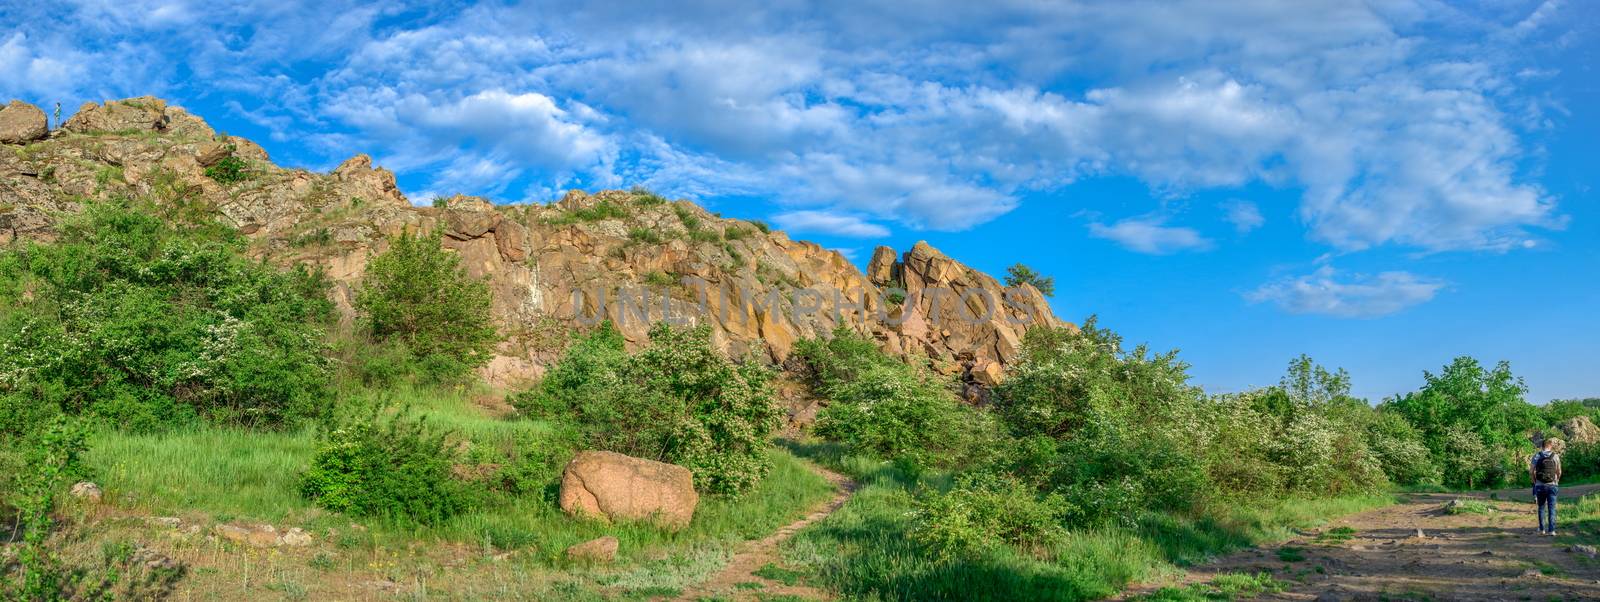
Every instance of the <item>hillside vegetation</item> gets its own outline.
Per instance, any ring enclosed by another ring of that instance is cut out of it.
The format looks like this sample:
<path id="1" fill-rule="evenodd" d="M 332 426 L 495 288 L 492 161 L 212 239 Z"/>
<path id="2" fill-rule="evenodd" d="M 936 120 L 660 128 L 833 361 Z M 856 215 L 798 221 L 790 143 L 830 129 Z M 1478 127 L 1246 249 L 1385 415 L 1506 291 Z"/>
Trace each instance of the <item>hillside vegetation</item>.
<path id="1" fill-rule="evenodd" d="M 216 161 L 202 172 L 210 183 L 190 188 L 149 176 L 137 186 L 110 170 L 96 183 L 67 168 L 57 176 L 91 194 L 52 193 L 65 209 L 0 250 L 0 600 L 399 598 L 578 600 L 675 598 L 705 582 L 756 541 L 810 514 L 837 492 L 818 465 L 852 477 L 854 492 L 837 510 L 774 543 L 779 559 L 724 593 L 731 599 L 781 599 L 768 584 L 807 585 L 828 596 L 861 600 L 1096 599 L 1230 550 L 1276 540 L 1334 517 L 1389 503 L 1396 488 L 1481 488 L 1524 483 L 1532 438 L 1568 438 L 1568 480 L 1600 473 L 1593 400 L 1531 405 L 1511 367 L 1463 357 L 1424 377 L 1417 391 L 1373 403 L 1352 396 L 1349 374 L 1294 357 L 1276 387 L 1214 395 L 1192 384 L 1180 354 L 1131 345 L 1091 316 L 1080 328 L 1049 318 L 1022 328 L 992 324 L 940 337 L 837 319 L 778 345 L 750 344 L 769 330 L 722 322 L 687 325 L 560 321 L 507 300 L 540 298 L 544 289 L 523 280 L 551 253 L 559 266 L 590 265 L 589 249 L 670 290 L 676 280 L 656 267 L 743 266 L 715 273 L 791 290 L 822 250 L 643 191 L 575 197 L 585 202 L 515 209 L 551 228 L 538 243 L 496 208 L 455 211 L 468 200 L 442 198 L 438 215 L 390 205 L 388 226 L 361 230 L 359 270 L 330 273 L 345 260 L 284 260 L 343 237 L 288 219 L 289 230 L 248 230 L 210 195 L 241 203 L 259 179 L 298 177 L 249 161 Z M 700 505 L 681 529 L 646 520 L 605 521 L 564 512 L 558 499 L 568 461 L 591 449 L 683 466 Z M 878 252 L 867 273 L 837 270 L 838 281 L 913 291 L 927 282 L 1040 299 L 1058 283 L 1019 265 L 1006 287 L 920 244 L 902 258 Z M 142 149 L 199 134 L 162 131 L 145 137 L 76 132 L 15 150 L 17 158 L 93 142 Z M 607 562 L 570 554 L 569 546 L 615 536 L 616 556 Z M 366 165 L 345 166 L 322 182 L 383 184 Z M 488 380 L 507 359 L 526 361 L 538 378 Z M 338 198 L 313 211 L 356 216 L 368 200 Z M 1272 586 L 1243 574 L 1228 587 L 1251 592 Z M 899 316 L 932 311 L 902 298 Z M 233 158 L 250 147 L 211 149 Z"/>

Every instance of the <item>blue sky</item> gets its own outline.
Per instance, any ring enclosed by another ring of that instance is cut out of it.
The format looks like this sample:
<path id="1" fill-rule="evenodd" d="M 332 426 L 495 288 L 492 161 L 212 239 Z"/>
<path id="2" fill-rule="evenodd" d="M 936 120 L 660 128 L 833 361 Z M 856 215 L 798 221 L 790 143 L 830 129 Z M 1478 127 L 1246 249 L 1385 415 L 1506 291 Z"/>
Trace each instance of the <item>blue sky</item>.
<path id="1" fill-rule="evenodd" d="M 0 0 L 0 94 L 73 111 L 82 101 L 155 94 L 185 106 L 223 130 L 260 141 L 280 163 L 324 170 L 361 151 L 395 171 L 414 201 L 461 191 L 510 202 L 551 201 L 564 189 L 645 186 L 739 217 L 764 219 L 864 261 L 877 243 L 904 249 L 920 238 L 991 273 L 1019 260 L 1057 278 L 1057 312 L 1074 321 L 1092 313 L 1133 341 L 1182 350 L 1198 382 L 1214 392 L 1274 383 L 1289 358 L 1303 352 L 1352 372 L 1358 393 L 1375 399 L 1418 386 L 1422 373 L 1462 354 L 1510 360 L 1532 389 L 1531 399 L 1600 395 L 1600 208 L 1597 204 L 1600 11 L 1592 3 L 1558 0 L 1217 2 L 820 2 L 492 3 L 390 3 L 380 6 L 327 1 L 71 0 L 53 3 Z"/>

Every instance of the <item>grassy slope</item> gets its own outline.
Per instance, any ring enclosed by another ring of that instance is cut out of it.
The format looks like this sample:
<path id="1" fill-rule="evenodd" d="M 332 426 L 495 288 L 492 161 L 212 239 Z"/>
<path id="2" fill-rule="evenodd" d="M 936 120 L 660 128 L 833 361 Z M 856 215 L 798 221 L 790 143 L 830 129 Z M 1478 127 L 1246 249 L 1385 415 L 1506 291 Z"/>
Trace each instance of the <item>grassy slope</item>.
<path id="1" fill-rule="evenodd" d="M 736 500 L 703 497 L 690 528 L 673 534 L 642 524 L 609 525 L 569 519 L 548 499 L 532 495 L 483 507 L 431 528 L 406 529 L 374 521 L 356 521 L 316 508 L 298 495 L 298 474 L 308 466 L 315 444 L 313 431 L 267 433 L 204 427 L 195 430 L 158 435 L 132 435 L 108 431 L 96 434 L 88 461 L 115 506 L 140 513 L 184 517 L 189 523 L 208 524 L 235 520 L 304 527 L 345 557 L 338 571 L 303 571 L 302 580 L 351 580 L 370 567 L 383 572 L 385 550 L 408 550 L 415 563 L 434 556 L 440 550 L 456 550 L 444 556 L 493 557 L 503 550 L 516 550 L 515 572 L 492 566 L 478 575 L 460 574 L 415 585 L 433 594 L 539 597 L 551 586 L 568 597 L 603 586 L 611 592 L 668 592 L 718 569 L 740 541 L 762 536 L 791 521 L 832 492 L 832 487 L 785 450 L 772 449 L 773 471 L 753 492 Z M 511 436 L 521 432 L 544 433 L 548 425 L 532 421 L 498 419 L 475 407 L 466 394 L 406 390 L 396 401 L 407 404 L 434 424 L 477 436 Z M 570 566 L 561 558 L 565 547 L 606 534 L 620 538 L 622 561 L 612 570 Z M 416 565 L 400 571 L 432 573 L 432 567 Z M 204 580 L 208 573 L 201 571 L 190 579 Z M 566 569 L 574 580 L 555 573 Z M 433 550 L 418 550 L 419 541 Z M 362 530 L 348 527 L 362 522 Z"/>
<path id="2" fill-rule="evenodd" d="M 821 585 L 849 599 L 876 600 L 1086 600 L 1113 595 L 1131 582 L 1159 577 L 1178 566 L 1256 543 L 1289 538 L 1294 529 L 1309 527 L 1338 516 L 1392 503 L 1392 495 L 1274 502 L 1258 508 L 1235 507 L 1215 517 L 1197 519 L 1158 515 L 1149 517 L 1134 529 L 1105 529 L 1074 532 L 1058 544 L 1033 554 L 1007 548 L 992 550 L 980 557 L 941 563 L 930 560 L 906 538 L 907 514 L 918 491 L 916 481 L 887 463 L 799 447 L 805 455 L 817 454 L 819 460 L 858 478 L 863 486 L 854 498 L 837 513 L 800 534 L 785 547 L 785 560 Z M 940 477 L 922 478 L 923 486 L 939 487 Z"/>

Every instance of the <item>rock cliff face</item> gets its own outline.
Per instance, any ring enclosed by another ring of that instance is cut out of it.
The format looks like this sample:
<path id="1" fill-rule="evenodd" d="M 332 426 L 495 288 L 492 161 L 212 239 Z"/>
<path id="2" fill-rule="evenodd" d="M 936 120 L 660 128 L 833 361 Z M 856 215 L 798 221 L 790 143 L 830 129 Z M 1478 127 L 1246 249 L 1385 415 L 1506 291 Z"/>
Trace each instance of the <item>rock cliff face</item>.
<path id="1" fill-rule="evenodd" d="M 388 238 L 409 231 L 444 230 L 444 245 L 458 253 L 470 274 L 487 278 L 494 291 L 494 312 L 506 339 L 483 375 L 499 385 L 535 377 L 561 353 L 567 332 L 609 318 L 631 344 L 643 343 L 650 323 L 664 319 L 711 326 L 715 342 L 731 354 L 753 354 L 783 363 L 796 341 L 844 326 L 872 336 L 893 355 L 928 357 L 935 368 L 948 374 L 967 373 L 980 382 L 999 378 L 999 366 L 1014 359 L 1025 330 L 1041 324 L 1060 325 L 1040 293 L 1027 285 L 1009 288 L 920 242 L 902 255 L 880 246 L 864 274 L 838 253 L 750 222 L 722 218 L 692 203 L 635 191 L 570 192 L 552 204 L 495 205 L 482 198 L 457 196 L 417 208 L 397 188 L 394 175 L 360 154 L 326 174 L 276 166 L 259 146 L 242 138 L 218 136 L 203 120 L 161 100 L 147 97 L 84 106 L 58 131 L 38 134 L 33 107 L 13 102 L 0 115 L 24 124 L 0 148 L 0 244 L 52 238 L 59 217 L 80 208 L 84 199 L 137 195 L 155 199 L 172 210 L 214 212 L 252 240 L 252 252 L 277 263 L 320 266 L 334 282 L 334 299 L 348 323 L 355 315 L 350 304 L 371 255 L 385 250 Z M 248 179 L 224 184 L 206 175 L 206 169 L 232 156 L 248 165 Z"/>

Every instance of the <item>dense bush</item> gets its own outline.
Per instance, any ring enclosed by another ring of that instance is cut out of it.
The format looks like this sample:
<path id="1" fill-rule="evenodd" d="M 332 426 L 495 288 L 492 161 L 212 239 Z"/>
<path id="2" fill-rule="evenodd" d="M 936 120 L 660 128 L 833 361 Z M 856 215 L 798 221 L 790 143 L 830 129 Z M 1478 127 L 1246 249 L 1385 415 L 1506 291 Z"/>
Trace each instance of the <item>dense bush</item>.
<path id="1" fill-rule="evenodd" d="M 1202 393 L 1187 383 L 1186 366 L 1172 353 L 1152 355 L 1142 346 L 1125 352 L 1118 335 L 1100 327 L 1092 317 L 1077 333 L 1067 329 L 1034 329 L 1024 347 L 1024 354 L 996 393 L 996 410 L 1015 437 L 1054 442 L 1053 449 L 1038 445 L 1030 463 L 1043 473 L 1036 480 L 1046 491 L 1059 492 L 1084 510 L 1086 519 L 1131 519 L 1133 510 L 1187 509 L 1206 499 L 1213 489 L 1206 478 L 1204 428 L 1207 415 Z"/>
<path id="2" fill-rule="evenodd" d="M 1030 331 L 1022 360 L 1013 368 L 1005 383 L 997 390 L 996 410 L 1016 436 L 1042 435 L 1064 438 L 1095 422 L 1140 423 L 1147 427 L 1180 428 L 1197 423 L 1200 417 L 1201 391 L 1187 383 L 1186 364 L 1177 359 L 1176 351 L 1152 356 L 1144 345 L 1125 352 L 1120 336 L 1099 326 L 1091 317 L 1077 333 L 1064 329 L 1037 329 Z"/>
<path id="3" fill-rule="evenodd" d="M 73 414 L 87 413 L 129 430 L 155 430 L 201 417 L 255 426 L 272 426 L 321 413 L 329 400 L 323 325 L 332 313 L 323 278 L 303 269 L 281 271 L 244 257 L 242 240 L 215 223 L 169 224 L 141 204 L 93 203 L 63 224 L 59 242 L 23 246 L 0 255 L 0 393 L 22 396 Z"/>
<path id="4" fill-rule="evenodd" d="M 1400 415 L 1391 411 L 1376 411 L 1367 428 L 1368 444 L 1390 482 L 1404 485 L 1441 483 L 1443 478 L 1442 472 L 1422 439 L 1421 433 Z"/>
<path id="5" fill-rule="evenodd" d="M 52 534 L 57 500 L 70 484 L 85 474 L 80 458 L 86 449 L 87 432 L 80 422 L 59 414 L 46 417 L 35 413 L 26 423 L 8 425 L 27 429 L 0 434 L 0 474 L 6 475 L 0 489 L 0 524 L 13 524 L 21 538 L 13 558 L 0 558 L 0 599 L 35 600 L 65 599 L 75 592 L 100 593 L 89 583 L 87 573 L 65 563 L 48 541 Z M 17 405 L 18 400 L 10 399 L 8 405 Z"/>
<path id="6" fill-rule="evenodd" d="M 204 174 L 215 181 L 224 184 L 231 184 L 245 181 L 251 177 L 247 163 L 242 159 L 231 154 L 204 170 Z"/>
<path id="7" fill-rule="evenodd" d="M 448 433 L 430 428 L 425 421 L 408 419 L 404 414 L 388 417 L 376 412 L 362 419 L 344 421 L 324 430 L 310 468 L 301 476 L 301 494 L 324 508 L 354 515 L 380 517 L 400 523 L 436 524 L 469 508 L 473 501 L 472 490 L 453 477 L 452 469 L 459 459 L 456 447 L 449 441 Z"/>
<path id="8" fill-rule="evenodd" d="M 390 247 L 370 261 L 355 301 L 368 334 L 377 343 L 403 345 L 410 357 L 412 369 L 426 380 L 446 381 L 463 377 L 488 360 L 493 347 L 499 338 L 491 316 L 491 292 L 486 282 L 468 277 L 460 266 L 460 257 L 443 249 L 441 231 L 421 236 L 403 235 L 390 241 Z"/>
<path id="9" fill-rule="evenodd" d="M 678 329 L 661 322 L 650 330 L 650 344 L 635 354 L 626 353 L 621 335 L 608 323 L 574 344 L 536 387 L 513 397 L 512 404 L 526 414 L 574 424 L 586 446 L 689 467 L 699 490 L 720 494 L 739 494 L 753 486 L 770 468 L 765 452 L 767 436 L 777 427 L 781 413 L 769 390 L 770 371 L 754 362 L 731 362 L 711 345 L 709 328 Z"/>
<path id="10" fill-rule="evenodd" d="M 970 458 L 995 437 L 991 419 L 984 413 L 961 403 L 950 390 L 925 370 L 883 354 L 872 341 L 843 327 L 825 339 L 799 340 L 792 355 L 805 366 L 813 390 L 829 404 L 818 414 L 814 430 L 818 435 L 844 443 L 854 450 L 926 466 L 951 466 Z"/>
<path id="11" fill-rule="evenodd" d="M 986 552 L 1001 544 L 1030 548 L 1041 548 L 1064 533 L 1063 526 L 1078 510 L 1059 495 L 1038 496 L 1035 490 L 1011 477 L 989 474 L 975 474 L 963 477 L 957 485 L 943 494 L 921 496 L 915 504 L 910 533 L 912 539 L 932 552 L 937 558 L 946 559 Z"/>
<path id="12" fill-rule="evenodd" d="M 1497 484 L 1526 473 L 1521 461 L 1532 451 L 1527 436 L 1530 431 L 1543 429 L 1547 424 L 1539 409 L 1525 401 L 1526 385 L 1511 373 L 1509 364 L 1502 362 L 1490 370 L 1471 357 L 1459 357 L 1437 374 L 1424 372 L 1425 384 L 1419 391 L 1399 396 L 1384 403 L 1382 411 L 1395 413 L 1405 418 L 1420 434 L 1448 484 L 1469 487 Z"/>

